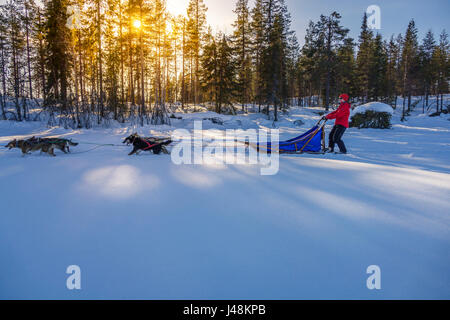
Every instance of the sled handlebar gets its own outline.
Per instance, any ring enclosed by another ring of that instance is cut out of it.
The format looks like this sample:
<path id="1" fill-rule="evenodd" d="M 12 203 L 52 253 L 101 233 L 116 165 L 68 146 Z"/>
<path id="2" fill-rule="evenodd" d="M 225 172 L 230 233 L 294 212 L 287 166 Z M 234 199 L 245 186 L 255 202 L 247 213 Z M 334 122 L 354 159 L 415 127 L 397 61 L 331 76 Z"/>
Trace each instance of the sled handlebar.
<path id="1" fill-rule="evenodd" d="M 316 126 L 319 126 L 320 125 L 322 121 L 324 121 L 323 126 L 328 120 L 329 119 L 325 119 L 321 118 L 317 123 Z"/>

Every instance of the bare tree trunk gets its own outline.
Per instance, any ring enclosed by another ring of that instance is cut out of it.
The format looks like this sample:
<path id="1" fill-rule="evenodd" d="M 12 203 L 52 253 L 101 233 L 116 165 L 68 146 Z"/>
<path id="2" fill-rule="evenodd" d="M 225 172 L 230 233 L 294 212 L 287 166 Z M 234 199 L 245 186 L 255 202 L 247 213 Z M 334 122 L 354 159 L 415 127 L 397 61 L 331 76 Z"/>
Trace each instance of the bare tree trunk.
<path id="1" fill-rule="evenodd" d="M 97 0 L 97 15 L 98 31 L 97 29 L 98 35 L 98 47 L 99 52 L 98 52 L 99 74 L 99 93 L 100 113 L 99 117 L 100 117 L 103 118 L 104 116 L 103 94 L 103 80 L 102 59 L 102 45 L 101 34 L 102 36 L 101 27 L 101 12 L 100 8 L 101 0 Z M 100 124 L 100 118 L 99 119 L 98 124 Z"/>
<path id="2" fill-rule="evenodd" d="M 122 0 L 119 0 L 119 26 L 120 46 L 120 53 L 121 73 L 121 101 L 122 109 L 125 103 L 125 99 L 124 90 L 125 92 L 124 83 L 124 69 L 123 48 L 123 34 L 122 15 Z M 115 114 L 115 118 L 117 121 L 117 111 Z"/>
<path id="3" fill-rule="evenodd" d="M 13 73 L 14 93 L 14 99 L 18 117 L 18 121 L 22 121 L 22 115 L 19 102 L 19 87 L 20 83 L 19 74 L 19 69 L 17 61 L 17 56 L 15 47 L 13 44 L 12 49 L 12 53 Z"/>
<path id="4" fill-rule="evenodd" d="M 46 83 L 45 74 L 45 61 L 44 56 L 40 56 L 40 58 L 41 58 L 39 62 L 40 68 L 41 77 L 42 87 L 42 98 L 45 100 L 47 97 Z M 42 37 L 40 37 L 39 42 L 39 49 L 41 53 L 41 55 L 43 55 L 44 49 L 44 45 Z M 41 25 L 41 14 L 38 8 L 39 21 L 39 25 Z"/>
<path id="5" fill-rule="evenodd" d="M 142 27 L 140 30 L 140 35 L 139 33 L 140 39 L 139 38 L 140 43 L 140 47 L 141 77 L 141 117 L 140 122 L 141 120 L 141 126 L 143 126 L 143 118 L 146 112 L 145 107 L 145 97 L 144 76 L 144 63 L 143 46 L 142 31 Z M 142 14 L 142 4 L 141 2 L 140 13 L 140 20 L 141 22 L 143 17 Z"/>
<path id="6" fill-rule="evenodd" d="M 178 59 L 177 52 L 177 39 L 175 35 L 174 46 L 174 63 L 175 81 L 175 88 L 174 99 L 174 103 L 176 103 L 178 99 L 178 78 L 177 61 L 177 57 Z"/>
<path id="7" fill-rule="evenodd" d="M 182 52 L 182 107 L 184 110 L 185 98 L 185 57 L 186 53 L 185 46 L 185 39 L 186 25 L 184 17 L 183 19 L 183 24 L 182 47 L 183 47 Z"/>
<path id="8" fill-rule="evenodd" d="M 30 99 L 33 99 L 32 81 L 31 70 L 31 60 L 30 53 L 29 34 L 29 26 L 28 7 L 26 2 L 25 4 L 25 11 L 26 25 L 25 23 L 26 29 L 26 38 L 27 56 L 28 76 L 29 85 L 29 89 Z"/>
<path id="9" fill-rule="evenodd" d="M 5 108 L 6 106 L 6 80 L 5 63 L 6 63 L 5 59 L 4 48 L 3 37 L 0 37 L 1 41 L 0 45 L 1 49 L 1 53 L 2 73 L 2 96 L 1 100 L 2 114 L 3 119 L 6 120 Z"/>

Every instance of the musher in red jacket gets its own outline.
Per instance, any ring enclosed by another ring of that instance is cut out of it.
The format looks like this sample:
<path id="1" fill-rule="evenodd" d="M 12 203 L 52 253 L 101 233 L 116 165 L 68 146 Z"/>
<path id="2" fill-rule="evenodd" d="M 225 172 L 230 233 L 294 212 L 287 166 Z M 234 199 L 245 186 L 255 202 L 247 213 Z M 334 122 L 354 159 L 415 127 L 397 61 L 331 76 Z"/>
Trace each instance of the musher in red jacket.
<path id="1" fill-rule="evenodd" d="M 350 110 L 351 107 L 349 101 L 348 103 L 349 97 L 347 94 L 342 94 L 339 96 L 340 104 L 337 110 L 323 117 L 323 119 L 329 119 L 327 120 L 336 119 L 335 124 L 329 135 L 329 146 L 326 152 L 334 152 L 335 144 L 339 145 L 340 153 L 345 154 L 347 153 L 347 150 L 343 141 L 342 142 L 342 137 L 344 133 L 349 126 L 349 122 Z"/>

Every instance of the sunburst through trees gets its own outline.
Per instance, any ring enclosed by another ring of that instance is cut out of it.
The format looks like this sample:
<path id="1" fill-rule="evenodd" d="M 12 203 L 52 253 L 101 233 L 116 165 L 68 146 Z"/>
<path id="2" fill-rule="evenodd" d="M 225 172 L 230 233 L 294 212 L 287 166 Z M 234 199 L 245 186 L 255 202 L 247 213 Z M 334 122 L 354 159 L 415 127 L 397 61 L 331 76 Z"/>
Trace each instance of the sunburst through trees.
<path id="1" fill-rule="evenodd" d="M 448 92 L 449 48 L 447 33 L 443 31 L 437 41 L 430 31 L 422 44 L 418 43 L 416 26 L 411 22 L 404 37 L 398 35 L 387 42 L 367 28 L 364 22 L 358 44 L 347 36 L 347 30 L 340 25 L 341 14 L 321 15 L 317 22 L 310 23 L 302 50 L 290 26 L 291 18 L 284 0 L 256 0 L 253 7 L 249 7 L 248 0 L 236 0 L 235 17 L 230 34 L 213 31 L 206 23 L 207 9 L 203 0 L 188 0 L 186 14 L 175 16 L 169 12 L 166 0 L 8 0 L 0 9 L 0 22 L 1 115 L 2 119 L 31 120 L 46 113 L 49 123 L 73 127 L 89 127 L 94 124 L 107 125 L 113 120 L 143 125 L 147 123 L 170 124 L 169 112 L 200 105 L 221 113 L 247 112 L 249 106 L 276 121 L 280 110 L 285 111 L 293 104 L 329 106 L 343 90 L 362 101 L 381 100 L 395 105 L 397 96 L 425 95 L 427 102 L 429 95 L 437 95 L 436 111 L 443 111 L 443 93 Z M 44 110 L 36 116 L 29 111 L 30 106 Z M 410 100 L 404 109 L 406 114 L 410 106 Z"/>

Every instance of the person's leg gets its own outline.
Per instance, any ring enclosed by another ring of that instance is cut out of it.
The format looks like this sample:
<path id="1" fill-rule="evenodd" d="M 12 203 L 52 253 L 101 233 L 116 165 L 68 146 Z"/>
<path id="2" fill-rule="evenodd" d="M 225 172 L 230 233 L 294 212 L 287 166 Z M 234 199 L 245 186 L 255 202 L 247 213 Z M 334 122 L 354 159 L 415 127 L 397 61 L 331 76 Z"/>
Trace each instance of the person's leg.
<path id="1" fill-rule="evenodd" d="M 329 149 L 332 151 L 334 151 L 335 142 L 334 137 L 336 130 L 336 126 L 333 126 L 333 127 L 329 135 Z"/>
<path id="2" fill-rule="evenodd" d="M 342 142 L 342 137 L 346 130 L 346 129 L 344 126 L 340 125 L 338 125 L 334 133 L 333 139 L 336 144 L 338 144 L 338 146 L 340 150 L 340 152 L 345 153 L 347 153 L 347 150 L 343 141 Z"/>

